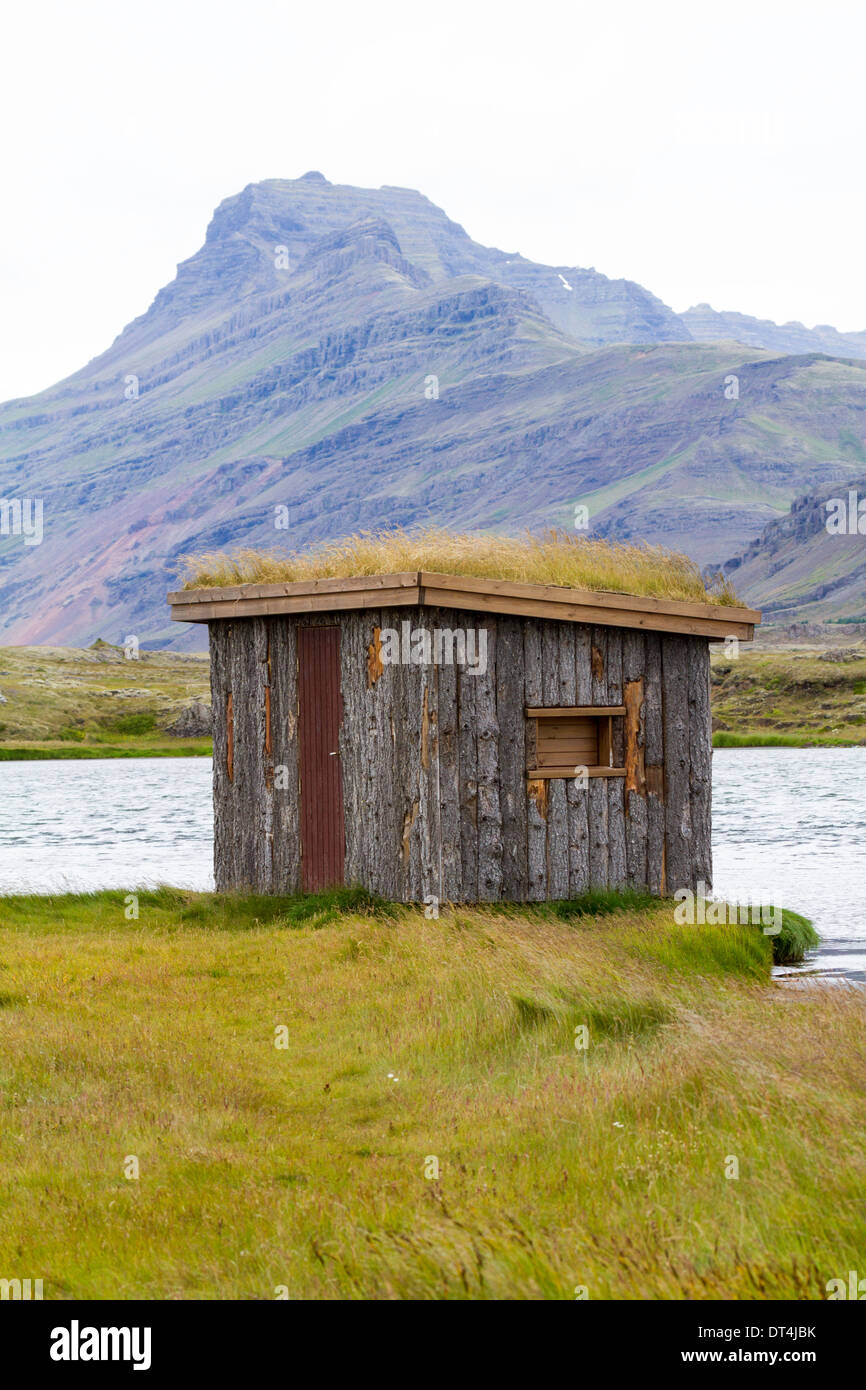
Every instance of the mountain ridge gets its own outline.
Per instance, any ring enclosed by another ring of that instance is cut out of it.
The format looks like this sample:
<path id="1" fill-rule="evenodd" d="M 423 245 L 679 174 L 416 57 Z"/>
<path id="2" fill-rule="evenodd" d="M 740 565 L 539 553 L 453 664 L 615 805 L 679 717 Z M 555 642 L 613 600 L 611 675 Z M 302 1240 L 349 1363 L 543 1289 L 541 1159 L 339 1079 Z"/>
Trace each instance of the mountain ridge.
<path id="1" fill-rule="evenodd" d="M 796 320 L 780 325 L 770 320 L 759 319 L 739 312 L 713 310 L 709 304 L 699 304 L 678 315 L 696 341 L 736 341 L 748 346 L 758 346 L 786 353 L 820 352 L 837 357 L 866 358 L 866 331 L 842 332 L 830 325 L 816 325 L 811 329 Z"/>

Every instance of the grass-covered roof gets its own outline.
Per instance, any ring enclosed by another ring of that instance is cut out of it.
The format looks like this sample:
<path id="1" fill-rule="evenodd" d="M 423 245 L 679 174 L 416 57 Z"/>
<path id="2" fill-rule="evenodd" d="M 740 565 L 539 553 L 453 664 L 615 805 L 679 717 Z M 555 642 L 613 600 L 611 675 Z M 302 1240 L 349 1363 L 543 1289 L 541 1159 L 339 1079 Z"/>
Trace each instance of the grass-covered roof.
<path id="1" fill-rule="evenodd" d="M 553 529 L 539 536 L 512 537 L 482 533 L 457 533 L 444 528 L 430 526 L 408 530 L 399 528 L 351 535 L 296 552 L 260 551 L 243 547 L 230 552 L 205 552 L 185 557 L 183 580 L 186 589 L 386 574 L 418 570 L 488 579 L 552 585 L 572 589 L 617 593 L 726 605 L 740 602 L 727 580 L 706 585 L 696 562 L 683 554 L 654 545 L 621 543 Z"/>

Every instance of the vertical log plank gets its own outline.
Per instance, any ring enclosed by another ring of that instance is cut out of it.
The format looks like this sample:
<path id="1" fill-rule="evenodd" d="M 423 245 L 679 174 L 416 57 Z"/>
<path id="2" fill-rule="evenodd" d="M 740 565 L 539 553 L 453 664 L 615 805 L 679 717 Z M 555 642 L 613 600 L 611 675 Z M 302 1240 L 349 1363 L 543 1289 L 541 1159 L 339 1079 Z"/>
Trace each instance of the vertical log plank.
<path id="1" fill-rule="evenodd" d="M 528 784 L 527 823 L 527 851 L 528 873 L 527 898 L 531 901 L 544 900 L 547 896 L 547 781 L 539 780 Z M 543 703 L 542 662 L 542 624 L 536 620 L 527 618 L 524 627 L 524 704 L 529 707 L 540 707 Z M 527 771 L 533 765 L 535 753 L 534 738 L 528 737 L 526 743 Z M 530 735 L 534 731 L 530 720 Z"/>
<path id="2" fill-rule="evenodd" d="M 639 889 L 647 887 L 647 822 L 645 676 L 646 654 L 644 633 L 637 631 L 623 633 L 623 701 L 626 707 L 624 756 L 626 771 L 624 794 L 627 876 L 628 885 Z"/>
<path id="3" fill-rule="evenodd" d="M 502 864 L 502 898 L 512 901 L 521 901 L 526 897 L 528 868 L 527 855 L 527 808 L 524 697 L 524 658 L 523 619 L 499 617 L 497 629 L 496 695 L 500 759 L 500 791 L 503 851 Z"/>
<path id="4" fill-rule="evenodd" d="M 689 639 L 676 635 L 665 634 L 662 638 L 665 816 L 665 857 L 668 894 L 691 885 L 692 840 L 689 783 Z"/>
<path id="5" fill-rule="evenodd" d="M 565 778 L 548 779 L 547 832 L 546 854 L 547 858 L 547 897 L 554 900 L 567 898 L 569 890 L 568 873 L 568 807 Z M 560 647 L 559 624 L 546 620 L 542 630 L 542 705 L 556 707 L 560 699 Z"/>
<path id="6" fill-rule="evenodd" d="M 588 786 L 573 777 L 565 782 L 567 803 L 568 831 L 568 896 L 573 898 L 585 893 L 589 886 Z M 563 623 L 559 632 L 560 655 L 559 659 L 560 681 L 559 702 L 564 708 L 589 703 L 590 691 L 588 687 L 583 691 L 587 698 L 582 701 L 578 694 L 578 649 L 584 659 L 587 680 L 590 672 L 588 652 L 584 653 L 581 633 L 586 634 L 586 629 Z"/>
<path id="7" fill-rule="evenodd" d="M 689 756 L 690 776 L 689 795 L 692 836 L 690 881 L 693 891 L 702 882 L 708 891 L 712 882 L 711 814 L 712 764 L 712 723 L 710 705 L 710 678 L 709 645 L 705 640 L 693 639 L 688 641 L 689 657 Z"/>
<path id="8" fill-rule="evenodd" d="M 607 778 L 591 778 L 589 784 L 590 883 L 594 887 L 607 887 L 609 883 L 609 846 Z M 608 629 L 594 625 L 591 629 L 591 650 L 590 655 L 592 706 L 608 705 L 607 659 L 608 647 Z"/>

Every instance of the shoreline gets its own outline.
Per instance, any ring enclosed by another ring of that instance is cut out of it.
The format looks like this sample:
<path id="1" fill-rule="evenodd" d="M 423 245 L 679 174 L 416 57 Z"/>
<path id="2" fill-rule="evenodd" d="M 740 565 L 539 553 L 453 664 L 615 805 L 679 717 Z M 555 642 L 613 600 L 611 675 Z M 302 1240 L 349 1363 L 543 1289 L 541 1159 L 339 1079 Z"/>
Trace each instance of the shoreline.
<path id="1" fill-rule="evenodd" d="M 169 744 L 135 746 L 131 743 L 123 746 L 111 745 L 41 745 L 4 747 L 0 744 L 0 762 L 97 760 L 141 758 L 212 757 L 212 745 L 209 739 L 178 739 Z"/>
<path id="2" fill-rule="evenodd" d="M 124 745 L 36 744 L 5 747 L 0 743 L 0 762 L 98 760 L 141 758 L 213 757 L 212 741 L 203 739 L 178 739 L 166 744 L 136 746 L 133 742 Z M 780 734 L 757 732 L 740 733 L 726 730 L 713 733 L 713 749 L 736 750 L 771 748 L 787 748 L 805 750 L 828 748 L 866 748 L 866 739 L 857 742 L 844 738 L 810 734 Z"/>

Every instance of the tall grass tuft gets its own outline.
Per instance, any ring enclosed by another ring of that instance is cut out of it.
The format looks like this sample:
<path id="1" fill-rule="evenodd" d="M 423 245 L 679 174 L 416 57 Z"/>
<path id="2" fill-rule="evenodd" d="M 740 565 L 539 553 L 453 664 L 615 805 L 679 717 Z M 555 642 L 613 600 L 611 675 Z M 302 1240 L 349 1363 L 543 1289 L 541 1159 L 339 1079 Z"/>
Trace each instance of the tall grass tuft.
<path id="1" fill-rule="evenodd" d="M 804 959 L 806 951 L 818 946 L 820 938 L 811 920 L 789 909 L 783 909 L 781 915 L 781 924 L 779 932 L 772 937 L 774 963 L 778 965 L 801 963 Z"/>

